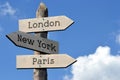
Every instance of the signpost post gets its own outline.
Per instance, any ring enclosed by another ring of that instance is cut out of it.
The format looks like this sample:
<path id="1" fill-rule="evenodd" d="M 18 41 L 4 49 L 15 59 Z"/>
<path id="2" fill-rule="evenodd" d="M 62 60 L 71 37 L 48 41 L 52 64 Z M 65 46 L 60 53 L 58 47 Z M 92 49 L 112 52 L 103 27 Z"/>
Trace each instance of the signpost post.
<path id="1" fill-rule="evenodd" d="M 45 68 L 39 69 L 35 68 L 34 71 L 34 75 L 33 76 L 34 80 L 47 80 L 47 69 Z M 36 12 L 36 17 L 39 18 L 44 17 L 48 17 L 48 10 L 44 3 L 40 3 L 40 4 Z M 47 33 L 49 32 L 44 32 L 40 33 L 35 33 L 35 36 L 44 37 L 42 38 L 47 38 Z M 34 51 L 35 56 L 36 55 L 39 55 L 44 54 L 44 53 L 36 51 Z"/>

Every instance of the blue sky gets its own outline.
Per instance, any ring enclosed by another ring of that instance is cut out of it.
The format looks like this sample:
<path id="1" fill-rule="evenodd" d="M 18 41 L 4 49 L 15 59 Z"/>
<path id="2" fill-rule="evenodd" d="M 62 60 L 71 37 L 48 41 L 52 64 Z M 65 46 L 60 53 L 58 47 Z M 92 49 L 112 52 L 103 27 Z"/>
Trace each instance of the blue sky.
<path id="1" fill-rule="evenodd" d="M 73 22 L 76 22 L 67 29 L 63 31 L 58 31 L 50 32 L 48 33 L 49 39 L 54 40 L 59 42 L 59 54 L 61 54 L 65 53 L 77 59 L 78 61 L 74 64 L 67 68 L 55 69 L 48 69 L 48 80 L 102 80 L 119 80 L 120 78 L 120 69 L 119 71 L 120 63 L 120 10 L 119 12 L 120 4 L 120 0 L 56 0 L 42 0 L 42 2 L 44 2 L 48 8 L 49 14 L 49 16 L 56 16 L 65 15 L 75 21 Z M 14 80 L 18 79 L 27 80 L 33 80 L 33 71 L 32 69 L 22 70 L 17 70 L 16 67 L 16 56 L 19 55 L 32 55 L 34 51 L 15 46 L 11 41 L 6 38 L 6 35 L 13 32 L 18 31 L 18 20 L 21 19 L 35 18 L 36 11 L 38 7 L 41 0 L 17 0 L 19 1 L 11 0 L 0 0 L 0 46 L 1 50 L 0 55 L 1 53 L 0 60 L 1 65 L 0 68 L 0 73 L 1 75 L 0 80 Z"/>

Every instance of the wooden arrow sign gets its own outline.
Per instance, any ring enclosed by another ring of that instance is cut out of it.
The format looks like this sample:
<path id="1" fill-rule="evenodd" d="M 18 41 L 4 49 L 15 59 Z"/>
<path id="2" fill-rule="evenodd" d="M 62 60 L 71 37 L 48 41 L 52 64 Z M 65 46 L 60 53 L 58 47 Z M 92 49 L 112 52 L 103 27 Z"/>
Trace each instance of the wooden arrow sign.
<path id="1" fill-rule="evenodd" d="M 32 34 L 27 34 L 23 32 L 17 31 L 19 32 L 14 32 L 10 34 L 6 35 L 16 46 L 27 48 L 29 49 L 38 51 L 46 53 L 58 53 L 58 42 L 54 41 L 39 37 L 31 35 Z"/>
<path id="2" fill-rule="evenodd" d="M 26 55 L 18 56 L 16 57 L 17 61 L 16 64 L 16 68 L 20 69 L 25 68 L 63 68 L 67 67 L 72 64 L 76 61 L 75 59 L 65 54 L 53 54 L 51 55 Z"/>
<path id="3" fill-rule="evenodd" d="M 55 17 L 47 17 L 39 18 L 27 19 L 19 20 L 19 31 L 26 32 L 37 32 L 52 31 L 59 30 L 63 30 L 69 27 L 73 22 L 71 19 L 65 16 L 57 16 Z"/>

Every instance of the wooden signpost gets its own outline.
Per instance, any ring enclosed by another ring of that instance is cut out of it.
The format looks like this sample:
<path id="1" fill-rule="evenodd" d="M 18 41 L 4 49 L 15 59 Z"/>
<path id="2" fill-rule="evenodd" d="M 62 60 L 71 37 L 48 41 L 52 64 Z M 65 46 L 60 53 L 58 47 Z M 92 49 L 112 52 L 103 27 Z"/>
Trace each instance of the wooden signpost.
<path id="1" fill-rule="evenodd" d="M 69 18 L 65 16 L 58 16 L 54 17 L 47 17 L 39 18 L 27 19 L 19 20 L 19 31 L 26 32 L 40 32 L 49 31 L 64 30 L 70 26 L 72 23 L 73 25 L 73 21 Z"/>
<path id="2" fill-rule="evenodd" d="M 33 76 L 34 80 L 47 80 L 47 68 L 42 69 L 44 68 L 40 69 L 35 68 L 34 71 L 34 72 Z M 40 4 L 36 12 L 36 17 L 39 18 L 44 17 L 48 17 L 48 10 L 44 3 L 40 3 Z M 35 33 L 35 36 L 44 37 L 42 38 L 47 38 L 47 33 L 49 32 L 44 32 L 40 33 Z M 34 55 L 41 55 L 45 53 L 34 51 Z"/>
<path id="3" fill-rule="evenodd" d="M 23 32 L 17 31 L 19 32 L 14 32 L 10 34 L 7 35 L 8 38 L 16 45 L 20 47 L 28 48 L 29 49 L 39 51 L 46 53 L 52 53 L 55 54 L 53 53 L 57 54 L 58 52 L 58 42 L 50 40 L 40 37 L 31 35 L 32 34 L 27 34 Z"/>
<path id="4" fill-rule="evenodd" d="M 75 59 L 65 54 L 54 54 L 50 55 L 38 55 L 40 56 L 36 55 L 27 55 L 17 56 L 16 60 L 17 59 L 16 67 L 19 69 L 20 69 L 24 68 L 22 69 L 27 68 L 64 68 L 70 65 L 76 61 Z"/>
<path id="5" fill-rule="evenodd" d="M 34 69 L 34 73 L 33 78 L 35 80 L 47 80 L 47 68 L 63 68 L 67 67 L 75 62 L 76 62 L 76 60 L 68 55 L 64 54 L 56 54 L 59 53 L 58 42 L 50 40 L 47 39 L 47 31 L 65 30 L 67 28 L 72 24 L 73 24 L 73 21 L 69 18 L 65 16 L 62 16 L 48 17 L 48 10 L 44 3 L 40 3 L 40 5 L 37 10 L 36 13 L 36 18 L 30 19 L 19 20 L 19 31 L 11 33 L 11 34 L 6 35 L 14 44 L 20 47 L 21 47 L 34 50 L 34 55 L 25 55 L 17 56 L 16 59 L 16 68 L 19 69 L 27 69 L 31 68 Z M 36 35 L 28 34 L 26 33 L 28 32 L 34 32 L 35 34 Z"/>

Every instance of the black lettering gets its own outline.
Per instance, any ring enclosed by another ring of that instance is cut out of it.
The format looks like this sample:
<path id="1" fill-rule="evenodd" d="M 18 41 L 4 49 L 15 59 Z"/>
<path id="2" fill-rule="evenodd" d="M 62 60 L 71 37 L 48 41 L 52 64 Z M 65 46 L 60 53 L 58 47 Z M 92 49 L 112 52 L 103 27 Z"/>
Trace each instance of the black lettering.
<path id="1" fill-rule="evenodd" d="M 22 42 L 20 41 L 22 41 L 22 36 L 18 34 L 18 41 Z"/>
<path id="2" fill-rule="evenodd" d="M 28 27 L 29 29 L 34 28 L 47 27 L 60 26 L 60 21 L 51 21 L 47 20 L 44 22 L 40 22 L 34 23 L 28 22 Z"/>
<path id="3" fill-rule="evenodd" d="M 43 59 L 43 63 L 44 65 L 47 61 L 47 59 Z"/>
<path id="4" fill-rule="evenodd" d="M 57 47 L 52 44 L 51 45 L 51 51 L 55 51 L 56 53 L 56 49 L 55 48 Z"/>
<path id="5" fill-rule="evenodd" d="M 49 64 L 49 57 L 48 57 L 47 61 L 48 59 L 47 63 L 48 62 L 47 64 Z"/>
<path id="6" fill-rule="evenodd" d="M 50 44 L 47 44 L 47 49 L 50 50 Z"/>
<path id="7" fill-rule="evenodd" d="M 42 64 L 42 60 L 40 59 L 39 58 L 37 64 Z"/>
<path id="8" fill-rule="evenodd" d="M 39 40 L 38 39 L 39 46 L 37 47 L 41 47 L 41 42 L 43 41 Z"/>
<path id="9" fill-rule="evenodd" d="M 38 23 L 38 28 L 43 27 L 43 23 L 41 22 Z"/>
<path id="10" fill-rule="evenodd" d="M 34 44 L 34 40 L 28 39 L 28 44 L 33 45 Z"/>
<path id="11" fill-rule="evenodd" d="M 23 35 L 18 35 L 18 41 L 25 43 L 27 43 L 31 45 L 35 44 L 34 43 L 34 40 L 28 39 L 24 37 L 21 36 Z"/>
<path id="12" fill-rule="evenodd" d="M 46 44 L 44 43 L 42 43 L 42 48 L 46 48 Z"/>
<path id="13" fill-rule="evenodd" d="M 33 28 L 30 26 L 30 22 L 28 22 L 28 28 Z"/>
<path id="14" fill-rule="evenodd" d="M 51 59 L 50 64 L 54 64 L 55 63 L 54 59 Z"/>
<path id="15" fill-rule="evenodd" d="M 37 28 L 37 23 L 34 23 L 33 26 L 33 28 Z"/>
<path id="16" fill-rule="evenodd" d="M 25 44 L 27 41 L 27 40 L 24 36 L 22 40 Z"/>
<path id="17" fill-rule="evenodd" d="M 49 27 L 49 20 L 47 20 L 44 24 L 45 27 Z"/>
<path id="18" fill-rule="evenodd" d="M 50 23 L 50 26 L 54 26 L 54 22 L 52 20 Z"/>
<path id="19" fill-rule="evenodd" d="M 55 21 L 55 26 L 60 26 L 60 22 L 59 21 Z"/>
<path id="20" fill-rule="evenodd" d="M 37 63 L 37 58 L 33 58 L 33 65 L 34 65 L 36 61 Z"/>

